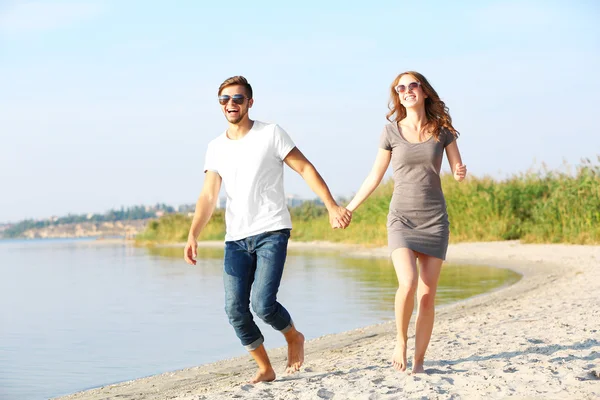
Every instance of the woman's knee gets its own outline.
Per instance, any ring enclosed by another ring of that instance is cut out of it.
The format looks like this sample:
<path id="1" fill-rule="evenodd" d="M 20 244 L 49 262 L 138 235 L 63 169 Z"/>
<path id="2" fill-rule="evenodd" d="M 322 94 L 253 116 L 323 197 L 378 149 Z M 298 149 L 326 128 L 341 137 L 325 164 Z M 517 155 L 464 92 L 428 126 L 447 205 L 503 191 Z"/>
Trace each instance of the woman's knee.
<path id="1" fill-rule="evenodd" d="M 429 311 L 434 310 L 435 304 L 435 292 L 428 292 L 424 293 L 420 293 L 418 296 L 418 305 L 419 309 L 424 311 L 431 310 Z"/>
<path id="2" fill-rule="evenodd" d="M 399 282 L 399 286 L 397 290 L 398 293 L 404 295 L 409 296 L 414 296 L 415 293 L 417 289 L 417 280 L 415 279 L 400 279 Z"/>

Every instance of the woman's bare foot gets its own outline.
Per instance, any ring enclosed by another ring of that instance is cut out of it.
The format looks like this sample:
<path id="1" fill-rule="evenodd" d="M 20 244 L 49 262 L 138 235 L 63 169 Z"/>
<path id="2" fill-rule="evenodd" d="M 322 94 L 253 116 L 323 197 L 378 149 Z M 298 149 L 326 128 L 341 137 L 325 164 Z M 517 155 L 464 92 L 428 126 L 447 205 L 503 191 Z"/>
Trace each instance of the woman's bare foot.
<path id="1" fill-rule="evenodd" d="M 261 382 L 270 382 L 276 379 L 276 375 L 273 369 L 271 367 L 271 369 L 264 371 L 258 370 L 257 374 L 256 375 L 253 379 L 249 381 L 249 383 L 254 384 Z"/>
<path id="2" fill-rule="evenodd" d="M 412 374 L 425 373 L 424 366 L 424 362 L 422 361 L 413 361 L 413 363 Z"/>
<path id="3" fill-rule="evenodd" d="M 299 371 L 303 363 L 304 359 L 304 345 L 305 339 L 302 333 L 296 331 L 294 335 L 288 339 L 286 336 L 286 338 L 288 345 L 288 360 L 286 368 L 286 373 L 293 373 Z"/>
<path id="4" fill-rule="evenodd" d="M 406 370 L 407 366 L 406 347 L 406 343 L 397 342 L 394 351 L 392 358 L 392 364 L 395 369 L 402 372 Z"/>

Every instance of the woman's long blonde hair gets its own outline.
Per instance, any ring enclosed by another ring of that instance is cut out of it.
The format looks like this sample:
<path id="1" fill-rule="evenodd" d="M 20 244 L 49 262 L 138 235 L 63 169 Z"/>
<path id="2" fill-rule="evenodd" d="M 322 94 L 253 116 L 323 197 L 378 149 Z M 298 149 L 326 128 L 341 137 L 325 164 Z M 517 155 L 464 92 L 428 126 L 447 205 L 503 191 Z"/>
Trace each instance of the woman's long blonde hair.
<path id="1" fill-rule="evenodd" d="M 412 71 L 408 71 L 400 74 L 394 79 L 390 88 L 390 100 L 388 105 L 389 111 L 386 116 L 386 120 L 397 124 L 406 117 L 407 113 L 405 107 L 401 104 L 399 96 L 395 89 L 400 78 L 405 75 L 411 75 L 419 82 L 424 93 L 428 96 L 425 100 L 425 111 L 428 122 L 425 126 L 432 134 L 435 140 L 438 142 L 442 127 L 450 131 L 455 137 L 459 137 L 459 132 L 453 127 L 451 118 L 448 108 L 424 76 L 418 72 Z"/>

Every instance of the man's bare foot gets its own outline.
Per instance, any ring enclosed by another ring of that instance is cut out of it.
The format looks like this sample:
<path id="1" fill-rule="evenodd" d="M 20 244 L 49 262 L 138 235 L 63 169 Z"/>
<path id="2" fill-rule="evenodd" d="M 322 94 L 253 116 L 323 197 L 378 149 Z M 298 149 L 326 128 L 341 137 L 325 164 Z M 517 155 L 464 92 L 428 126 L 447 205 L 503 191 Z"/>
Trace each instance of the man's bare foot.
<path id="1" fill-rule="evenodd" d="M 392 364 L 395 369 L 402 372 L 406 370 L 407 366 L 406 348 L 406 344 L 398 342 L 397 341 L 392 358 Z"/>
<path id="2" fill-rule="evenodd" d="M 412 375 L 413 374 L 425 373 L 424 366 L 424 362 L 422 361 L 416 362 L 418 361 L 413 361 Z"/>
<path id="3" fill-rule="evenodd" d="M 301 334 L 298 330 L 294 336 L 287 340 L 288 344 L 288 360 L 286 368 L 286 373 L 293 373 L 299 371 L 304 361 L 304 345 L 305 339 L 302 333 Z"/>
<path id="4" fill-rule="evenodd" d="M 276 375 L 273 369 L 271 368 L 270 370 L 264 371 L 259 370 L 256 375 L 253 379 L 249 381 L 249 383 L 254 384 L 261 382 L 270 382 L 276 379 Z"/>

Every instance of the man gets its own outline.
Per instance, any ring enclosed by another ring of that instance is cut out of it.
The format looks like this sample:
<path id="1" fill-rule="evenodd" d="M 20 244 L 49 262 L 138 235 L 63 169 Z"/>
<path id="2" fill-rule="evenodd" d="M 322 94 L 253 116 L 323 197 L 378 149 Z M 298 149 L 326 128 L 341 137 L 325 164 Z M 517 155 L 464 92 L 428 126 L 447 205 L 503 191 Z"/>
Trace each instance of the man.
<path id="1" fill-rule="evenodd" d="M 228 122 L 228 130 L 209 143 L 205 160 L 205 181 L 197 203 L 184 252 L 185 261 L 195 266 L 197 254 L 197 237 L 208 222 L 215 208 L 222 182 L 224 182 L 227 198 L 224 266 L 225 306 L 229 320 L 242 344 L 250 353 L 258 366 L 258 372 L 250 382 L 273 381 L 276 376 L 263 344 L 264 339 L 250 312 L 250 303 L 257 316 L 284 335 L 288 345 L 287 373 L 298 372 L 304 360 L 304 336 L 296 328 L 288 312 L 276 299 L 283 271 L 292 223 L 286 204 L 283 183 L 283 162 L 301 175 L 308 185 L 321 199 L 327 208 L 331 225 L 335 228 L 346 228 L 351 220 L 351 212 L 337 205 L 324 181 L 314 167 L 299 150 L 285 131 L 277 125 L 250 120 L 248 113 L 253 104 L 252 87 L 243 76 L 235 76 L 224 81 L 218 89 L 219 103 Z"/>

